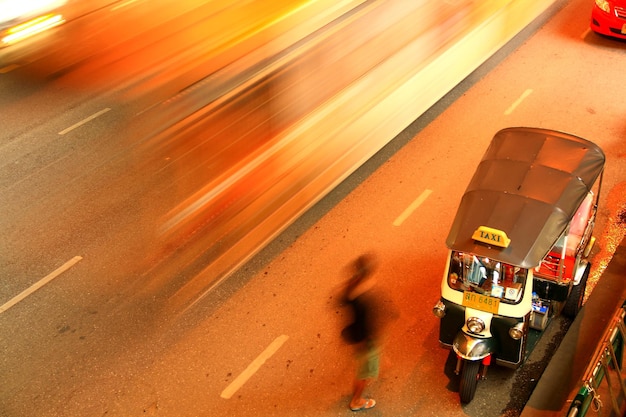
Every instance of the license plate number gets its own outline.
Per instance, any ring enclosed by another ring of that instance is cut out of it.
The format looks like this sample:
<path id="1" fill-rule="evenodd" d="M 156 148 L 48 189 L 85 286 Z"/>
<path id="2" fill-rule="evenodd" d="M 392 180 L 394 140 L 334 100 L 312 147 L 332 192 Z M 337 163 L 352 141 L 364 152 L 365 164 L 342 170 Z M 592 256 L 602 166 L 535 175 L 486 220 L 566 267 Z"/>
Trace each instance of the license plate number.
<path id="1" fill-rule="evenodd" d="M 466 291 L 464 292 L 462 305 L 468 307 L 479 310 L 487 312 L 497 314 L 500 300 L 496 298 L 479 294 L 478 293 Z"/>

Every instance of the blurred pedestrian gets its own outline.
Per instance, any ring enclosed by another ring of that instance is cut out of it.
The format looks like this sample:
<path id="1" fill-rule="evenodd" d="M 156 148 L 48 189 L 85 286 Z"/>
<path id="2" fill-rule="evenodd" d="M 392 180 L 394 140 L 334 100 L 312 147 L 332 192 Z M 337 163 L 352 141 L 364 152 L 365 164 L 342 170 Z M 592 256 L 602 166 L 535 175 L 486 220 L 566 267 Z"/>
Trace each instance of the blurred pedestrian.
<path id="1" fill-rule="evenodd" d="M 369 383 L 378 377 L 379 369 L 379 348 L 377 343 L 378 331 L 376 320 L 376 312 L 375 301 L 371 291 L 376 283 L 372 275 L 376 265 L 375 255 L 366 254 L 358 257 L 351 265 L 352 271 L 351 277 L 346 285 L 343 298 L 344 303 L 350 308 L 353 318 L 352 323 L 345 328 L 342 333 L 345 340 L 355 345 L 358 364 L 353 393 L 349 406 L 352 411 L 358 411 L 373 408 L 377 402 L 373 399 L 366 399 L 363 395 L 365 389 Z"/>

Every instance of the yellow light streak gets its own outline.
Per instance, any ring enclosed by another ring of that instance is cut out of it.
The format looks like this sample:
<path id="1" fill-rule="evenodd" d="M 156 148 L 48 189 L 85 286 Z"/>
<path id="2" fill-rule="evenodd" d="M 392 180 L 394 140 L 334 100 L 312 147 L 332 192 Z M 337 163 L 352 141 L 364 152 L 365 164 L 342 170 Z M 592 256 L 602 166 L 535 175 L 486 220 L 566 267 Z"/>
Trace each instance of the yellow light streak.
<path id="1" fill-rule="evenodd" d="M 7 35 L 2 38 L 2 42 L 4 45 L 13 44 L 34 35 L 63 24 L 65 21 L 62 15 L 58 14 L 51 14 L 47 15 L 41 16 L 11 28 L 6 31 Z"/>

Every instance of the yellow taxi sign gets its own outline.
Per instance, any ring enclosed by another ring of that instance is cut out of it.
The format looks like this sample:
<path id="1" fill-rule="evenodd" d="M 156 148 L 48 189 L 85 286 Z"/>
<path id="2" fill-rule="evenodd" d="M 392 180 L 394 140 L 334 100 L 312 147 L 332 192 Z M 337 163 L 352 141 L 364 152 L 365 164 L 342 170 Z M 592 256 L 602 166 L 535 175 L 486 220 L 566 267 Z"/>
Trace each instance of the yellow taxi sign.
<path id="1" fill-rule="evenodd" d="M 492 228 L 485 226 L 481 226 L 472 234 L 472 239 L 481 242 L 505 248 L 509 246 L 510 240 L 504 231 Z"/>

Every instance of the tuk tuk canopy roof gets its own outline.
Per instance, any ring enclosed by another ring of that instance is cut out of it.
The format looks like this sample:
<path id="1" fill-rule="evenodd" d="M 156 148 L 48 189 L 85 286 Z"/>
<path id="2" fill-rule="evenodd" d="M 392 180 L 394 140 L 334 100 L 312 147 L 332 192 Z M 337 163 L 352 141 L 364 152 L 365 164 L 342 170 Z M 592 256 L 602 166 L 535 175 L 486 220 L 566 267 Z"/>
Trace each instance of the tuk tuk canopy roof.
<path id="1" fill-rule="evenodd" d="M 564 232 L 578 208 L 602 172 L 605 160 L 604 152 L 592 142 L 566 133 L 546 129 L 518 127 L 504 129 L 496 133 L 475 172 L 463 196 L 446 242 L 448 247 L 453 250 L 473 253 L 506 263 L 526 268 L 533 268 L 537 266 Z M 510 240 L 509 247 L 500 247 L 475 241 L 471 236 L 481 226 L 504 231 Z"/>

